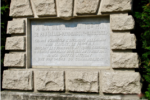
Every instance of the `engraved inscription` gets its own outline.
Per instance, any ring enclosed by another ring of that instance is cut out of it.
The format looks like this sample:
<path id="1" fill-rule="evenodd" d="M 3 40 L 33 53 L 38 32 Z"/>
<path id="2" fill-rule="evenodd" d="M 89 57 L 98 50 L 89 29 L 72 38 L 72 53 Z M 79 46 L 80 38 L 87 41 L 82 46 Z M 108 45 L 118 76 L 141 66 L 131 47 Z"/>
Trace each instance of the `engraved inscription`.
<path id="1" fill-rule="evenodd" d="M 69 21 L 60 20 L 56 19 L 46 20 L 32 20 L 31 23 L 31 38 L 32 42 L 31 49 L 32 52 L 31 57 L 32 57 L 31 61 L 31 65 L 34 66 L 64 66 L 87 67 L 105 67 L 105 66 L 109 67 L 110 65 L 110 29 L 109 18 L 106 18 L 100 17 L 98 18 L 87 18 L 73 19 Z"/>

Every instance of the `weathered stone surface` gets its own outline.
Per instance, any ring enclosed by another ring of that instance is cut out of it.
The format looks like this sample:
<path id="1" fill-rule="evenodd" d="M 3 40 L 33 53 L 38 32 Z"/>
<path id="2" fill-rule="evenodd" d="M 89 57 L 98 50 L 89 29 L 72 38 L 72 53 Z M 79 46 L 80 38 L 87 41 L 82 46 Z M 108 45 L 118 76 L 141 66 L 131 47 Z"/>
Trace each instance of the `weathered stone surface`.
<path id="1" fill-rule="evenodd" d="M 57 4 L 58 8 L 57 6 L 58 10 L 57 8 L 58 16 L 59 17 L 68 17 L 72 16 L 73 4 L 73 0 L 57 0 L 58 6 Z"/>
<path id="2" fill-rule="evenodd" d="M 122 100 L 141 100 L 137 94 L 132 95 L 128 94 L 130 95 L 124 95 L 122 96 Z"/>
<path id="3" fill-rule="evenodd" d="M 36 82 L 35 82 L 37 90 L 42 91 L 63 91 L 64 89 L 64 72 L 62 71 L 35 71 L 35 76 Z"/>
<path id="4" fill-rule="evenodd" d="M 36 13 L 38 16 L 43 16 L 56 15 L 56 11 L 55 2 L 54 0 L 32 0 L 35 7 Z"/>
<path id="5" fill-rule="evenodd" d="M 126 34 L 122 33 L 124 34 L 120 33 L 114 33 L 116 34 L 112 34 L 111 39 L 111 48 L 114 49 L 135 49 L 136 47 L 136 38 L 134 34 L 128 34 L 124 33 Z"/>
<path id="6" fill-rule="evenodd" d="M 116 15 L 112 15 L 110 16 L 111 20 L 110 21 L 112 30 L 132 30 L 134 27 L 135 22 L 134 21 L 133 17 L 130 15 L 122 14 L 118 15 L 114 14 Z"/>
<path id="7" fill-rule="evenodd" d="M 48 67 L 67 66 L 71 68 L 72 67 L 99 67 L 110 66 L 110 28 L 109 21 L 108 17 L 104 18 L 100 18 L 96 17 L 98 18 L 79 18 L 73 19 L 69 21 L 65 21 L 56 19 L 48 20 L 40 21 L 42 20 L 36 20 L 31 22 L 31 28 L 32 26 L 31 32 L 32 32 L 31 37 L 32 51 L 31 49 L 32 55 L 32 60 L 31 58 L 32 64 L 31 64 L 33 68 L 42 67 Z M 50 49 L 52 45 L 53 48 L 58 48 L 56 49 Z M 43 58 L 46 60 L 37 60 L 39 59 Z M 47 40 L 47 43 L 43 42 Z M 37 48 L 41 48 L 42 49 L 37 49 Z M 41 34 L 42 36 L 39 35 Z M 34 53 L 37 52 L 39 53 Z M 55 57 L 53 56 L 56 55 Z"/>
<path id="8" fill-rule="evenodd" d="M 18 53 L 14 54 L 5 54 L 4 61 L 4 66 L 7 67 L 25 67 L 25 54 L 20 53 L 16 54 Z"/>
<path id="9" fill-rule="evenodd" d="M 7 37 L 6 42 L 5 49 L 8 50 L 25 50 L 25 37 Z"/>
<path id="10" fill-rule="evenodd" d="M 103 72 L 102 73 L 102 92 L 107 93 L 115 94 L 118 93 L 134 94 L 136 93 L 137 94 L 141 93 L 140 78 L 140 77 L 139 73 L 131 72 L 115 72 L 105 71 Z"/>
<path id="11" fill-rule="evenodd" d="M 23 70 L 25 71 L 17 70 L 5 70 L 3 74 L 3 78 L 2 87 L 4 89 L 8 89 L 23 90 L 31 90 L 33 89 L 32 82 L 32 71 L 27 71 Z"/>
<path id="12" fill-rule="evenodd" d="M 16 92 L 2 92 L 1 94 L 2 100 L 125 100 L 120 96 L 103 96 L 89 95 L 90 94 L 86 95 L 68 95 L 60 94 L 62 95 L 57 94 L 43 93 L 32 93 Z M 134 100 L 140 100 L 138 99 L 131 99 Z"/>
<path id="13" fill-rule="evenodd" d="M 25 24 L 24 20 L 15 20 L 11 21 L 8 21 L 7 30 L 7 34 L 24 34 L 25 32 Z"/>
<path id="14" fill-rule="evenodd" d="M 77 0 L 76 3 L 76 13 L 79 14 L 95 14 L 97 11 L 99 3 L 99 0 Z"/>
<path id="15" fill-rule="evenodd" d="M 66 87 L 68 91 L 83 92 L 98 92 L 98 72 L 87 72 L 75 71 L 73 72 L 67 72 L 66 75 L 66 79 L 67 83 Z"/>
<path id="16" fill-rule="evenodd" d="M 112 67 L 115 68 L 138 68 L 138 64 L 139 62 L 137 53 L 112 53 Z"/>
<path id="17" fill-rule="evenodd" d="M 112 12 L 125 11 L 131 11 L 132 5 L 132 0 L 103 0 L 102 3 L 102 7 L 100 8 L 102 8 L 101 12 Z"/>
<path id="18" fill-rule="evenodd" d="M 33 16 L 32 10 L 30 5 L 30 1 L 28 0 L 11 0 L 10 13 L 9 15 L 12 16 L 16 17 L 21 16 Z"/>

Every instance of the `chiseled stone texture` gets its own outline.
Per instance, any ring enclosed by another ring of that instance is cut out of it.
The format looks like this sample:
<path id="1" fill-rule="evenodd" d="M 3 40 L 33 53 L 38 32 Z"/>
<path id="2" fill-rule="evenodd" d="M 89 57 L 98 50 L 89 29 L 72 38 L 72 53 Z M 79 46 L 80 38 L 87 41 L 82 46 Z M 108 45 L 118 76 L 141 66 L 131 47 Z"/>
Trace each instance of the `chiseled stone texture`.
<path id="1" fill-rule="evenodd" d="M 102 73 L 102 81 L 101 79 L 102 87 L 102 92 L 107 93 L 116 94 L 120 93 L 131 94 L 137 94 L 141 93 L 140 78 L 140 77 L 139 73 L 133 72 L 122 72 L 124 71 L 117 72 L 105 71 L 103 72 Z"/>
<path id="2" fill-rule="evenodd" d="M 33 16 L 33 13 L 30 5 L 30 1 L 28 0 L 11 0 L 10 13 L 9 15 L 14 17 L 27 16 Z"/>
<path id="3" fill-rule="evenodd" d="M 66 79 L 67 83 L 66 87 L 68 91 L 81 92 L 98 92 L 98 86 L 99 88 L 98 83 L 98 72 L 92 72 L 76 71 L 69 71 L 71 72 L 67 72 L 66 75 Z"/>
<path id="4" fill-rule="evenodd" d="M 25 37 L 7 37 L 6 42 L 5 49 L 8 50 L 25 50 Z"/>
<path id="5" fill-rule="evenodd" d="M 56 15 L 56 9 L 55 4 L 55 0 L 32 0 L 35 7 L 36 13 L 38 16 L 43 16 Z"/>
<path id="6" fill-rule="evenodd" d="M 57 0 L 58 6 L 57 4 L 58 8 L 57 6 L 58 10 L 57 8 L 58 13 L 58 17 L 68 17 L 72 16 L 73 4 L 73 0 Z"/>
<path id="7" fill-rule="evenodd" d="M 98 8 L 99 2 L 99 0 L 76 0 L 76 13 L 79 14 L 96 14 Z"/>
<path id="8" fill-rule="evenodd" d="M 135 49 L 136 47 L 136 38 L 134 34 L 119 33 L 114 33 L 113 35 L 112 33 L 111 40 L 111 48 L 114 49 Z"/>
<path id="9" fill-rule="evenodd" d="M 7 30 L 7 34 L 24 34 L 25 32 L 25 21 L 23 20 L 15 20 L 11 21 L 8 21 Z"/>
<path id="10" fill-rule="evenodd" d="M 32 71 L 27 71 L 23 70 L 25 71 L 17 70 L 5 70 L 3 74 L 3 78 L 2 87 L 4 89 L 8 89 L 23 90 L 31 90 L 33 89 L 32 78 Z"/>
<path id="11" fill-rule="evenodd" d="M 137 53 L 112 53 L 112 67 L 115 68 L 138 68 L 138 64 L 139 62 Z"/>
<path id="12" fill-rule="evenodd" d="M 64 72 L 62 71 L 35 71 L 35 76 L 36 82 L 35 82 L 37 90 L 40 91 L 63 91 L 64 89 Z"/>
<path id="13" fill-rule="evenodd" d="M 132 5 L 132 0 L 103 0 L 102 5 L 101 9 L 102 8 L 101 12 L 114 12 L 127 11 L 131 11 Z"/>
<path id="14" fill-rule="evenodd" d="M 110 18 L 111 20 L 110 21 L 112 30 L 130 30 L 134 29 L 135 22 L 132 16 L 131 15 L 123 14 L 113 14 L 115 15 L 111 15 Z"/>
<path id="15" fill-rule="evenodd" d="M 7 67 L 25 67 L 25 54 L 21 53 L 17 53 L 13 54 L 5 54 L 4 61 L 4 66 Z"/>
<path id="16" fill-rule="evenodd" d="M 90 94 L 86 95 L 66 95 L 62 94 L 60 95 L 56 94 L 40 93 L 32 93 L 16 92 L 3 92 L 5 91 L 1 92 L 1 94 L 2 100 L 125 100 L 120 96 L 103 96 L 89 95 Z M 140 100 L 138 99 L 131 99 L 134 100 Z"/>

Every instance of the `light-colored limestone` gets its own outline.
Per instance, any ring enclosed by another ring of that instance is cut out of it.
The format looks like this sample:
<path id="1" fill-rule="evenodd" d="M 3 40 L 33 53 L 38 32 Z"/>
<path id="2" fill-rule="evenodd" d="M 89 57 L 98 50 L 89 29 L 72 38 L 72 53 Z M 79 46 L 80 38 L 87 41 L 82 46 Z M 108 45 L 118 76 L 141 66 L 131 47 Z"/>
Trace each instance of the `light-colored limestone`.
<path id="1" fill-rule="evenodd" d="M 107 93 L 115 94 L 117 93 L 136 94 L 134 93 L 138 94 L 142 92 L 139 91 L 141 90 L 140 81 L 140 77 L 139 73 L 131 72 L 115 72 L 106 71 L 102 72 L 102 81 L 101 79 L 102 83 L 101 81 L 102 85 L 102 92 Z"/>
<path id="2" fill-rule="evenodd" d="M 25 50 L 25 37 L 7 37 L 6 42 L 5 49 L 8 50 Z"/>
<path id="3" fill-rule="evenodd" d="M 99 0 L 77 0 L 76 3 L 76 13 L 79 14 L 96 14 L 98 8 L 99 2 Z"/>
<path id="4" fill-rule="evenodd" d="M 130 95 L 126 95 L 122 96 L 122 99 L 120 100 L 142 100 L 139 98 L 141 97 L 136 94 L 132 94 L 134 95 L 128 94 Z"/>
<path id="5" fill-rule="evenodd" d="M 14 92 L 2 91 L 1 94 L 2 100 L 140 100 L 138 99 L 123 99 L 121 98 L 125 96 L 116 95 L 118 96 L 110 96 L 94 95 L 86 94 L 88 95 L 83 94 L 85 95 L 74 94 L 68 95 L 62 94 L 60 95 L 52 93 L 39 93 L 23 92 Z"/>
<path id="6" fill-rule="evenodd" d="M 27 16 L 33 16 L 32 10 L 30 5 L 30 1 L 28 0 L 11 0 L 10 13 L 9 15 L 14 17 Z"/>
<path id="7" fill-rule="evenodd" d="M 102 7 L 100 8 L 102 8 L 101 12 L 114 12 L 127 11 L 131 11 L 132 5 L 132 0 L 102 0 Z"/>
<path id="8" fill-rule="evenodd" d="M 36 20 L 31 22 L 32 32 L 31 41 L 32 47 L 31 52 L 32 50 L 32 67 L 36 68 L 41 66 L 43 68 L 44 66 L 51 67 L 55 67 L 55 69 L 58 65 L 59 67 L 63 66 L 72 68 L 73 67 L 95 67 L 99 67 L 110 66 L 110 26 L 108 17 L 106 18 L 102 18 L 96 17 L 98 18 L 77 18 L 71 21 L 55 20 L 46 20 L 44 21 L 40 20 L 40 21 Z M 54 35 L 52 36 L 53 33 L 59 33 L 63 35 Z M 105 48 L 98 51 L 97 52 L 98 48 Z M 52 47 L 57 49 L 53 50 L 55 49 L 50 49 Z M 37 60 L 39 59 L 43 58 L 42 59 L 44 60 Z M 47 40 L 47 43 L 43 42 Z M 41 48 L 40 50 L 36 48 Z M 53 56 L 56 55 L 55 57 Z"/>
<path id="9" fill-rule="evenodd" d="M 37 90 L 42 91 L 63 91 L 64 89 L 64 72 L 62 71 L 35 71 L 35 76 L 36 82 L 35 82 Z"/>
<path id="10" fill-rule="evenodd" d="M 55 0 L 32 0 L 33 3 L 36 11 L 36 14 L 39 16 L 43 16 L 56 15 L 56 9 L 55 4 Z"/>
<path id="11" fill-rule="evenodd" d="M 73 7 L 73 0 L 57 0 L 57 5 L 58 3 L 57 7 L 58 17 L 71 17 L 73 12 L 72 13 Z"/>
<path id="12" fill-rule="evenodd" d="M 115 14 L 110 16 L 110 21 L 112 30 L 130 30 L 134 29 L 134 25 L 135 23 L 133 17 L 131 15 L 123 14 Z"/>
<path id="13" fill-rule="evenodd" d="M 20 53 L 17 53 L 13 54 L 5 54 L 4 61 L 4 66 L 7 67 L 25 67 L 25 54 Z"/>
<path id="14" fill-rule="evenodd" d="M 134 34 L 128 34 L 124 33 L 126 34 L 122 33 L 114 33 L 113 35 L 112 33 L 111 40 L 111 48 L 114 49 L 135 49 L 136 47 L 136 38 Z"/>
<path id="15" fill-rule="evenodd" d="M 66 80 L 67 82 L 66 87 L 68 91 L 83 92 L 98 92 L 98 72 L 91 72 L 75 71 L 69 71 L 71 72 L 66 72 Z"/>
<path id="16" fill-rule="evenodd" d="M 23 20 L 15 20 L 11 21 L 8 21 L 7 30 L 7 34 L 24 34 L 25 32 L 25 21 Z"/>
<path id="17" fill-rule="evenodd" d="M 115 68 L 138 68 L 138 64 L 139 62 L 137 53 L 112 53 L 112 67 Z"/>
<path id="18" fill-rule="evenodd" d="M 12 70 L 5 70 L 3 74 L 3 78 L 2 87 L 4 89 L 8 89 L 23 90 L 32 90 L 33 89 L 32 82 L 32 71 L 24 71 L 26 70 L 22 71 L 18 70 L 19 71 L 15 70 L 16 71 Z"/>

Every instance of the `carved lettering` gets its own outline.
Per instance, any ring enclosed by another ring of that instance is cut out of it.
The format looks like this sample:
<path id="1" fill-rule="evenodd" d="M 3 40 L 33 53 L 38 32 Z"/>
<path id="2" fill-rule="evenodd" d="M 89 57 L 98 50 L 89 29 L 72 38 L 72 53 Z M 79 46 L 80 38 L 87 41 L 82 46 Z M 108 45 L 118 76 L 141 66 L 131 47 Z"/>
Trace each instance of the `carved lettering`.
<path id="1" fill-rule="evenodd" d="M 110 30 L 109 19 L 107 18 L 82 18 L 80 19 L 74 19 L 69 21 L 55 20 L 47 20 L 39 21 L 37 20 L 31 21 L 31 28 L 32 46 L 32 57 L 31 62 L 32 60 L 32 66 L 80 66 L 92 66 L 99 67 L 110 66 Z"/>

